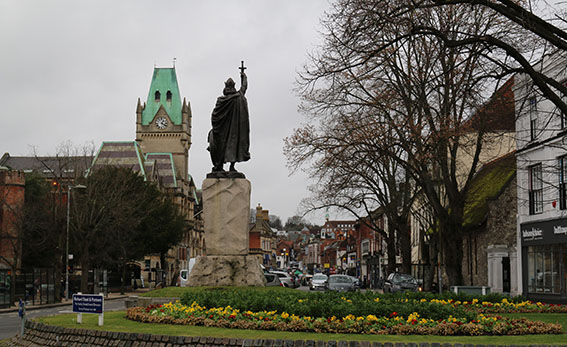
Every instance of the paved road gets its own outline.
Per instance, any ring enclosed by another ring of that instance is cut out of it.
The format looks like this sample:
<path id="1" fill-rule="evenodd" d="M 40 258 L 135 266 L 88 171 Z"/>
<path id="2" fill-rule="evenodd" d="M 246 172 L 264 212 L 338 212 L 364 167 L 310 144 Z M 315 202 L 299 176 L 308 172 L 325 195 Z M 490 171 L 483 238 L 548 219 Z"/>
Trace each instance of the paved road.
<path id="1" fill-rule="evenodd" d="M 6 339 L 19 334 L 21 327 L 21 321 L 16 310 L 16 312 L 0 313 L 0 340 Z M 27 318 L 32 318 L 53 315 L 63 313 L 72 313 L 72 305 L 66 305 L 64 306 L 54 307 L 42 309 L 30 310 L 26 312 Z M 107 300 L 104 304 L 105 311 L 112 311 L 125 310 L 125 299 L 116 299 L 114 300 Z"/>

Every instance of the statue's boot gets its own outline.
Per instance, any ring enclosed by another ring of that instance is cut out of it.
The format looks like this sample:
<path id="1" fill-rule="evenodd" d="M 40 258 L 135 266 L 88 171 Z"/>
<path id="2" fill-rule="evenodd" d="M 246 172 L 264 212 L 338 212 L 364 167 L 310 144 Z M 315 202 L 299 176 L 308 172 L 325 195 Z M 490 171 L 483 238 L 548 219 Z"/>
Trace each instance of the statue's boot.
<path id="1" fill-rule="evenodd" d="M 223 168 L 222 163 L 221 165 L 217 165 L 212 168 L 212 171 L 215 172 L 224 172 L 225 170 Z"/>

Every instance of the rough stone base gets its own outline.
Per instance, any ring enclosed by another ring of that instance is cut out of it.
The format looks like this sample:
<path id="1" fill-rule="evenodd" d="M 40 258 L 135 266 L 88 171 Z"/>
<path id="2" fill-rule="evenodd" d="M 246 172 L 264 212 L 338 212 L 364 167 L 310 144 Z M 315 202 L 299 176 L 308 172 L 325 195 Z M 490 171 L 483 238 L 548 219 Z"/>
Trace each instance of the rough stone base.
<path id="1" fill-rule="evenodd" d="M 191 271 L 187 286 L 265 286 L 266 283 L 264 274 L 257 257 L 249 256 L 199 256 Z"/>

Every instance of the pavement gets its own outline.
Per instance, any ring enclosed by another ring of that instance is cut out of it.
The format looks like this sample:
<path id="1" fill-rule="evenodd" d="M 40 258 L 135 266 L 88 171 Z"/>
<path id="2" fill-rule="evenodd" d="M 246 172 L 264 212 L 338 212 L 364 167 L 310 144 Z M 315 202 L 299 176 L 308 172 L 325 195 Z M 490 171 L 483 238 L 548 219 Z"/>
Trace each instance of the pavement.
<path id="1" fill-rule="evenodd" d="M 72 304 L 72 299 L 67 299 L 63 298 L 60 302 L 48 304 L 36 304 L 34 305 L 30 303 L 25 306 L 26 311 L 41 309 L 57 307 L 64 306 Z M 104 300 L 114 300 L 127 298 L 131 296 L 136 296 L 151 290 L 148 288 L 141 288 L 134 291 L 128 292 L 121 294 L 119 292 L 115 293 L 108 293 Z M 17 312 L 19 308 L 17 303 L 12 307 L 0 309 L 0 314 L 10 312 Z"/>

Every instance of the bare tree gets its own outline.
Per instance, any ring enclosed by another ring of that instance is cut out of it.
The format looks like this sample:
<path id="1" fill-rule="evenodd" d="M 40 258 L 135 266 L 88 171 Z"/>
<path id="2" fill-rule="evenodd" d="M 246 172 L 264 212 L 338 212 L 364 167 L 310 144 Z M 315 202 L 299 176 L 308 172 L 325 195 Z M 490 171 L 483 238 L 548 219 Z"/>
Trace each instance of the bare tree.
<path id="1" fill-rule="evenodd" d="M 485 118 L 481 112 L 473 122 L 473 117 L 481 107 L 487 91 L 496 87 L 502 75 L 493 73 L 501 65 L 490 56 L 491 47 L 481 42 L 472 42 L 468 45 L 451 45 L 446 38 L 459 41 L 470 36 L 492 34 L 502 37 L 509 35 L 514 39 L 512 28 L 486 8 L 455 5 L 448 9 L 434 7 L 408 11 L 392 20 L 392 11 L 399 8 L 400 1 L 383 1 L 356 0 L 336 2 L 333 9 L 324 19 L 325 42 L 318 53 L 312 55 L 299 80 L 300 92 L 304 99 L 303 108 L 311 116 L 311 123 L 296 131 L 292 139 L 306 138 L 311 134 L 327 134 L 329 139 L 322 147 L 334 158 L 313 158 L 309 141 L 302 147 L 289 142 L 288 159 L 293 163 L 311 164 L 314 169 L 322 168 L 315 177 L 340 180 L 340 176 L 327 176 L 326 166 L 337 166 L 338 160 L 348 160 L 360 152 L 356 148 L 342 156 L 344 149 L 336 144 L 357 131 L 364 136 L 353 136 L 358 140 L 364 138 L 370 145 L 367 150 L 376 154 L 365 165 L 370 168 L 396 164 L 404 175 L 395 177 L 407 177 L 408 186 L 418 187 L 431 206 L 437 226 L 439 246 L 451 284 L 462 284 L 461 262 L 462 256 L 462 229 L 464 206 L 470 183 L 479 165 L 483 146 L 489 141 L 497 141 L 499 136 L 489 136 Z M 435 28 L 441 35 L 414 34 L 415 27 Z M 385 176 L 377 176 L 375 187 L 386 187 Z M 344 127 L 342 137 L 335 135 L 334 129 Z M 352 189 L 361 189 L 361 182 L 353 182 Z M 393 193 L 376 195 L 391 199 Z"/>
<path id="2" fill-rule="evenodd" d="M 310 177 L 316 177 L 317 182 L 310 187 L 311 197 L 302 201 L 302 207 L 306 212 L 333 207 L 347 211 L 386 239 L 388 244 L 388 263 L 389 271 L 394 271 L 396 263 L 396 242 L 400 240 L 402 257 L 402 270 L 408 274 L 411 269 L 411 251 L 408 219 L 416 187 L 403 167 L 384 154 L 380 143 L 375 143 L 377 133 L 381 131 L 381 124 L 377 122 L 375 117 L 359 115 L 330 117 L 318 128 L 299 129 L 294 135 L 286 139 L 284 151 L 287 155 L 289 167 L 295 170 L 307 164 Z M 381 206 L 390 227 L 383 230 L 374 211 Z"/>

